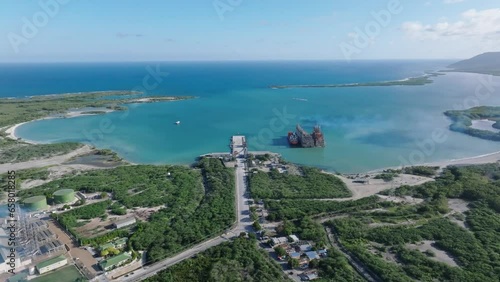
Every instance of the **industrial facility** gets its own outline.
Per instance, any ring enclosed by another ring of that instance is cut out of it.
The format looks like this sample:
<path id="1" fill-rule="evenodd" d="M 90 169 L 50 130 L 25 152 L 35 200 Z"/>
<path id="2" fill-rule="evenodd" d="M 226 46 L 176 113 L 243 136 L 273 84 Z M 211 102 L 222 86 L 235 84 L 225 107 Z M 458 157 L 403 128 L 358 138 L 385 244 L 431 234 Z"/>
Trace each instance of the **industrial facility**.
<path id="1" fill-rule="evenodd" d="M 71 202 L 75 200 L 75 194 L 74 190 L 70 189 L 63 189 L 56 191 L 53 195 L 54 199 L 54 203 L 57 204 L 67 203 Z"/>
<path id="2" fill-rule="evenodd" d="M 43 210 L 48 208 L 47 204 L 47 200 L 45 196 L 35 196 L 28 198 L 23 201 L 24 205 L 24 208 L 30 211 L 38 211 Z"/>

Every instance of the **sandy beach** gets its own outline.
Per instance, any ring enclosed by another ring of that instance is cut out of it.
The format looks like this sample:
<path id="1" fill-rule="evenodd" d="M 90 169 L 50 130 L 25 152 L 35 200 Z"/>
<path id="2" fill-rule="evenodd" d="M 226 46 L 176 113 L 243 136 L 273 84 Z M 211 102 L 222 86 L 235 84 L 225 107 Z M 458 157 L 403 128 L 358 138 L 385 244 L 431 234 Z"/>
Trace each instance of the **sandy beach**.
<path id="1" fill-rule="evenodd" d="M 20 138 L 16 136 L 15 132 L 18 127 L 24 124 L 29 123 L 27 122 L 21 122 L 23 123 L 19 123 L 5 130 L 6 131 L 4 132 L 8 134 L 7 137 L 14 140 L 20 140 Z M 31 144 L 37 144 L 36 142 L 24 139 L 21 139 L 23 142 Z"/>
<path id="2" fill-rule="evenodd" d="M 14 140 L 19 140 L 26 143 L 33 144 L 40 144 L 34 141 L 21 138 L 16 135 L 16 129 L 21 126 L 27 123 L 43 120 L 61 118 L 74 118 L 84 116 L 99 115 L 97 114 L 90 114 L 86 113 L 92 110 L 87 109 L 79 109 L 77 110 L 71 110 L 62 115 L 50 116 L 30 121 L 19 123 L 12 126 L 5 130 L 5 133 L 8 133 L 7 137 Z M 91 111 L 101 111 L 105 114 L 109 113 L 114 111 L 114 110 L 103 108 L 96 108 Z"/>
<path id="3" fill-rule="evenodd" d="M 446 168 L 448 166 L 452 166 L 475 165 L 491 163 L 495 163 L 500 161 L 500 151 L 466 158 L 446 160 L 419 164 L 413 164 L 413 166 L 433 166 L 442 168 Z M 374 173 L 381 172 L 388 169 L 400 169 L 403 167 L 387 167 L 367 172 L 370 173 Z"/>

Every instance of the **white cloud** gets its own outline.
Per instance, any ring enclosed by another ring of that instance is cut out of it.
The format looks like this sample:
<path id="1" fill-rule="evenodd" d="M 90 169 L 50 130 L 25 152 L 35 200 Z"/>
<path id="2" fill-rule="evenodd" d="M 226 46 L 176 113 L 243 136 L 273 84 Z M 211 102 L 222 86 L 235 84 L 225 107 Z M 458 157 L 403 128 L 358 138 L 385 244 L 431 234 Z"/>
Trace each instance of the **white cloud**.
<path id="1" fill-rule="evenodd" d="M 446 4 L 453 4 L 463 2 L 466 0 L 444 0 L 443 2 Z"/>
<path id="2" fill-rule="evenodd" d="M 461 39 L 498 40 L 500 39 L 500 9 L 490 9 L 478 11 L 474 9 L 462 12 L 461 19 L 455 22 L 450 22 L 444 19 L 434 24 L 424 24 L 418 21 L 412 22 L 406 22 L 402 24 L 402 29 L 410 38 L 420 40 Z M 448 0 L 452 2 L 457 0 Z"/>

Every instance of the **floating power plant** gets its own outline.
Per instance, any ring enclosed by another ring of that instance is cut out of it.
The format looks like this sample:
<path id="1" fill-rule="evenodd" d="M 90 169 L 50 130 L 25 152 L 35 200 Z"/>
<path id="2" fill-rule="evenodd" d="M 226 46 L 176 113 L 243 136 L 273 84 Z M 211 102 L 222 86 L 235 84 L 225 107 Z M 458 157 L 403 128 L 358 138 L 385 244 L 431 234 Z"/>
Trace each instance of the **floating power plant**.
<path id="1" fill-rule="evenodd" d="M 313 132 L 310 134 L 305 131 L 298 123 L 295 132 L 288 132 L 288 141 L 291 146 L 295 146 L 304 148 L 321 147 L 325 147 L 325 142 L 324 137 L 319 125 L 314 126 Z"/>

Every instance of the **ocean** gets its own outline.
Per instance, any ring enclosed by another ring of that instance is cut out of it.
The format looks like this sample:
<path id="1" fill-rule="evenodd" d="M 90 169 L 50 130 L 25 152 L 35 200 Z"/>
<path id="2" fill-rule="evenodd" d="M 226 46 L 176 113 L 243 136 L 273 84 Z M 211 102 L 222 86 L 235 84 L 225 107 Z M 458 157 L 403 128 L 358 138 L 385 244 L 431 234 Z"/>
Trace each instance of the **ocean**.
<path id="1" fill-rule="evenodd" d="M 20 126 L 15 133 L 20 137 L 39 142 L 78 141 L 117 151 L 122 158 L 135 163 L 162 164 L 190 164 L 200 154 L 228 151 L 229 137 L 240 133 L 246 136 L 250 150 L 266 150 L 280 153 L 288 160 L 299 164 L 312 165 L 326 170 L 347 173 L 359 173 L 379 168 L 469 157 L 499 151 L 499 144 L 447 130 L 450 122 L 443 114 L 445 110 L 466 108 L 478 105 L 500 105 L 500 77 L 463 73 L 450 73 L 433 78 L 435 83 L 419 86 L 270 89 L 270 85 L 331 84 L 396 80 L 422 75 L 426 71 L 443 70 L 451 61 L 276 61 L 272 62 L 173 62 L 113 63 L 15 64 L 0 64 L 0 97 L 17 97 L 74 92 L 147 89 L 145 95 L 189 95 L 199 97 L 191 100 L 145 104 L 131 104 L 129 112 L 115 112 L 106 115 L 36 121 Z M 315 124 L 321 126 L 327 143 L 327 147 L 309 149 L 289 148 L 286 141 L 287 132 L 293 130 L 298 122 L 309 132 Z M 181 121 L 180 125 L 173 124 L 177 120 Z"/>

